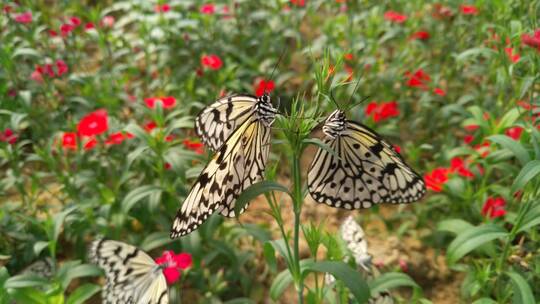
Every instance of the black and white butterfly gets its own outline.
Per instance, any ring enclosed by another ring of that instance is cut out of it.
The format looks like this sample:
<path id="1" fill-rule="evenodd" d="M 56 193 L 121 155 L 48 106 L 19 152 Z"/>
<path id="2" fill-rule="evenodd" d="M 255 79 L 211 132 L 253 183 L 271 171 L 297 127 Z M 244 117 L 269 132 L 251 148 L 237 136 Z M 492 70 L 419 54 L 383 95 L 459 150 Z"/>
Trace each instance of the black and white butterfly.
<path id="1" fill-rule="evenodd" d="M 347 120 L 344 112 L 336 109 L 326 120 L 322 128 L 325 135 L 323 142 L 328 146 L 330 150 L 319 148 L 311 164 L 308 174 L 308 186 L 309 192 L 315 201 L 335 207 L 350 209 L 368 208 L 375 204 L 384 203 L 409 203 L 419 200 L 426 191 L 425 184 L 422 178 L 408 166 L 394 147 L 379 136 L 376 132 L 361 124 L 353 121 Z"/>
<path id="2" fill-rule="evenodd" d="M 47 257 L 47 258 L 40 259 L 34 262 L 23 269 L 19 274 L 31 274 L 40 276 L 46 278 L 51 278 L 53 275 L 53 262 L 51 258 Z"/>
<path id="3" fill-rule="evenodd" d="M 91 261 L 100 267 L 105 271 L 106 283 L 102 292 L 102 302 L 108 304 L 123 304 L 127 303 L 164 304 L 169 302 L 167 283 L 162 271 L 162 266 L 158 265 L 149 255 L 134 246 L 118 241 L 99 239 L 92 243 L 90 249 L 90 255 Z"/>
<path id="4" fill-rule="evenodd" d="M 203 110 L 196 119 L 196 130 L 206 145 L 216 152 L 212 159 L 203 170 L 190 191 L 187 197 L 178 211 L 173 223 L 170 236 L 174 238 L 185 235 L 193 231 L 215 212 L 220 212 L 222 216 L 232 217 L 236 216 L 234 209 L 235 201 L 244 189 L 262 180 L 268 157 L 271 134 L 271 126 L 275 119 L 277 111 L 273 106 L 269 95 L 265 94 L 260 97 L 248 95 L 239 95 L 222 98 Z M 247 206 L 240 210 L 241 214 Z"/>
<path id="5" fill-rule="evenodd" d="M 372 256 L 368 252 L 368 246 L 364 232 L 360 225 L 356 222 L 352 216 L 348 216 L 344 221 L 340 227 L 340 234 L 356 264 L 366 280 L 370 281 L 379 275 L 379 270 L 372 264 Z M 394 303 L 393 299 L 388 291 L 382 291 L 375 294 L 372 294 L 368 301 L 369 304 L 390 304 Z M 331 275 L 327 273 L 325 277 L 326 284 L 330 285 L 335 282 L 335 278 Z M 349 259 L 346 257 L 345 262 Z"/>

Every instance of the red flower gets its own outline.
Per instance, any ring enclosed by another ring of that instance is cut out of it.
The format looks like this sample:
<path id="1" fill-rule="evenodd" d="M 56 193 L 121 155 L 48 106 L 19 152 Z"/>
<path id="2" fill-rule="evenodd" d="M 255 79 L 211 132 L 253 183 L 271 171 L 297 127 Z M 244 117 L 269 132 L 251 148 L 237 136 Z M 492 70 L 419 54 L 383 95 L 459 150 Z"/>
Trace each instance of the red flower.
<path id="1" fill-rule="evenodd" d="M 402 23 L 406 21 L 407 20 L 407 16 L 406 16 L 394 11 L 388 11 L 384 14 L 384 18 L 389 21 L 398 23 Z"/>
<path id="2" fill-rule="evenodd" d="M 102 27 L 111 28 L 113 27 L 115 22 L 115 18 L 112 16 L 104 16 L 100 23 Z"/>
<path id="3" fill-rule="evenodd" d="M 130 138 L 130 136 L 129 134 L 125 134 L 122 132 L 117 132 L 109 135 L 108 139 L 104 143 L 108 145 L 121 144 L 125 139 Z M 132 138 L 133 135 L 131 135 Z"/>
<path id="4" fill-rule="evenodd" d="M 347 53 L 343 55 L 344 59 L 350 61 L 352 61 L 354 59 L 353 54 L 349 53 Z"/>
<path id="5" fill-rule="evenodd" d="M 163 273 L 166 279 L 168 284 L 172 284 L 176 282 L 180 277 L 180 271 L 191 267 L 192 263 L 192 258 L 190 254 L 186 253 L 175 254 L 173 251 L 164 251 L 162 256 L 155 259 L 156 263 L 163 267 Z"/>
<path id="6" fill-rule="evenodd" d="M 108 122 L 107 111 L 101 109 L 88 114 L 82 118 L 77 127 L 78 133 L 83 136 L 92 136 L 101 134 L 108 130 Z"/>
<path id="7" fill-rule="evenodd" d="M 475 145 L 474 148 L 480 155 L 483 158 L 487 157 L 489 155 L 490 149 L 490 145 L 489 143 L 484 141 L 482 144 Z"/>
<path id="8" fill-rule="evenodd" d="M 25 24 L 31 23 L 32 21 L 32 13 L 30 12 L 25 12 L 14 16 L 14 20 L 18 23 Z"/>
<path id="9" fill-rule="evenodd" d="M 45 64 L 44 67 L 44 71 L 48 76 L 52 78 L 53 76 L 54 78 L 55 74 L 52 64 Z"/>
<path id="10" fill-rule="evenodd" d="M 444 89 L 439 88 L 435 88 L 433 92 L 438 95 L 440 96 L 444 96 L 446 95 L 446 91 L 442 90 Z"/>
<path id="11" fill-rule="evenodd" d="M 63 37 L 65 37 L 69 35 L 75 28 L 76 27 L 72 24 L 67 23 L 60 25 L 60 30 Z"/>
<path id="12" fill-rule="evenodd" d="M 209 68 L 213 70 L 217 70 L 221 68 L 223 64 L 223 63 L 220 57 L 214 54 L 210 54 L 212 55 L 206 55 L 202 56 L 201 60 L 201 64 L 205 67 Z"/>
<path id="13" fill-rule="evenodd" d="M 9 5 L 4 5 L 3 8 L 3 12 L 7 14 L 9 14 L 12 10 L 13 8 Z"/>
<path id="14" fill-rule="evenodd" d="M 95 29 L 95 27 L 94 23 L 90 22 L 89 22 L 87 23 L 86 23 L 84 27 L 85 31 L 87 31 Z"/>
<path id="15" fill-rule="evenodd" d="M 305 6 L 305 0 L 291 0 L 290 2 L 291 4 L 296 6 L 303 7 Z"/>
<path id="16" fill-rule="evenodd" d="M 90 150 L 94 148 L 97 144 L 98 142 L 96 138 L 92 137 L 85 142 L 83 146 L 84 150 Z"/>
<path id="17" fill-rule="evenodd" d="M 410 37 L 410 39 L 426 40 L 430 38 L 430 34 L 426 31 L 420 31 L 413 33 Z"/>
<path id="18" fill-rule="evenodd" d="M 432 190 L 433 191 L 438 192 L 442 191 L 442 188 L 444 184 L 448 181 L 448 175 L 451 171 L 448 169 L 443 167 L 439 167 L 424 175 L 424 179 L 427 188 Z"/>
<path id="19" fill-rule="evenodd" d="M 455 157 L 451 159 L 450 166 L 450 171 L 452 172 L 456 172 L 460 175 L 464 177 L 470 178 L 474 177 L 474 174 L 465 166 L 466 164 L 464 160 L 459 157 Z"/>
<path id="20" fill-rule="evenodd" d="M 469 144 L 473 141 L 474 141 L 474 136 L 472 135 L 465 135 L 464 140 L 463 138 L 464 142 L 464 143 Z"/>
<path id="21" fill-rule="evenodd" d="M 204 146 L 201 142 L 197 142 L 187 139 L 183 141 L 184 146 L 188 149 L 194 151 L 198 154 L 203 154 L 204 152 Z"/>
<path id="22" fill-rule="evenodd" d="M 463 127 L 468 131 L 474 131 L 476 130 L 481 126 L 477 125 L 467 125 Z"/>
<path id="23" fill-rule="evenodd" d="M 30 78 L 35 81 L 39 83 L 41 83 L 43 82 L 43 78 L 42 71 L 41 67 L 37 66 L 35 70 L 31 73 Z"/>
<path id="24" fill-rule="evenodd" d="M 57 70 L 57 74 L 58 76 L 62 76 L 64 74 L 68 72 L 68 67 L 67 65 L 63 60 L 59 59 L 56 62 Z"/>
<path id="25" fill-rule="evenodd" d="M 508 128 L 505 132 L 506 135 L 510 137 L 514 140 L 519 141 L 520 138 L 524 128 L 517 126 L 514 127 Z"/>
<path id="26" fill-rule="evenodd" d="M 76 27 L 78 27 L 82 23 L 80 18 L 76 17 L 71 17 L 70 19 L 70 23 Z"/>
<path id="27" fill-rule="evenodd" d="M 0 132 L 0 141 L 2 142 L 6 142 L 10 144 L 15 144 L 18 139 L 18 135 L 13 132 L 9 127 L 2 132 Z"/>
<path id="28" fill-rule="evenodd" d="M 157 126 L 156 122 L 152 121 L 148 122 L 148 123 L 144 125 L 144 129 L 148 132 L 150 132 L 157 127 Z"/>
<path id="29" fill-rule="evenodd" d="M 162 104 L 162 108 L 167 109 L 174 107 L 176 104 L 176 100 L 175 98 L 171 96 L 167 96 L 167 97 L 156 98 L 156 97 L 149 98 L 145 98 L 144 101 L 149 108 L 153 109 L 155 106 L 156 102 L 160 102 Z"/>
<path id="30" fill-rule="evenodd" d="M 520 55 L 518 53 L 514 53 L 514 49 L 509 47 L 507 47 L 506 49 L 505 47 L 505 52 L 512 63 L 517 63 L 520 59 Z"/>
<path id="31" fill-rule="evenodd" d="M 205 4 L 200 7 L 200 12 L 203 14 L 211 15 L 215 13 L 215 5 L 211 3 L 207 4 Z"/>
<path id="32" fill-rule="evenodd" d="M 172 167 L 172 165 L 168 162 L 167 161 L 164 165 L 164 169 L 166 170 L 170 170 Z"/>
<path id="33" fill-rule="evenodd" d="M 273 91 L 275 87 L 275 85 L 274 81 L 270 80 L 266 81 L 265 79 L 260 79 L 258 82 L 254 87 L 255 95 L 257 96 L 261 96 L 265 93 L 269 93 Z"/>
<path id="34" fill-rule="evenodd" d="M 407 86 L 411 87 L 415 87 L 425 89 L 427 88 L 426 82 L 429 82 L 431 79 L 429 75 L 422 70 L 424 69 L 419 69 L 413 73 L 407 72 L 406 71 L 405 75 L 408 79 L 407 80 Z"/>
<path id="35" fill-rule="evenodd" d="M 170 6 L 171 5 L 167 4 L 158 5 L 160 4 L 156 5 L 155 5 L 154 9 L 156 13 L 158 13 L 165 12 L 163 13 L 170 11 Z"/>
<path id="36" fill-rule="evenodd" d="M 465 15 L 476 15 L 478 14 L 478 10 L 475 6 L 471 5 L 461 5 L 460 8 L 461 13 Z"/>
<path id="37" fill-rule="evenodd" d="M 540 29 L 537 29 L 532 36 L 528 34 L 523 34 L 521 37 L 522 43 L 531 47 L 536 48 L 539 52 L 540 50 Z"/>
<path id="38" fill-rule="evenodd" d="M 67 132 L 63 134 L 62 139 L 62 144 L 63 148 L 72 150 L 76 150 L 77 148 L 77 134 L 73 132 Z"/>
<path id="39" fill-rule="evenodd" d="M 49 35 L 52 37 L 57 37 L 58 35 L 57 31 L 53 30 L 48 30 Z"/>
<path id="40" fill-rule="evenodd" d="M 372 102 L 367 105 L 364 111 L 365 111 L 366 116 L 371 116 L 374 122 L 378 122 L 389 118 L 397 116 L 400 114 L 399 110 L 397 106 L 397 102 L 392 101 L 390 102 L 382 102 L 380 103 Z"/>
<path id="41" fill-rule="evenodd" d="M 484 204 L 482 208 L 481 213 L 483 216 L 489 216 L 491 219 L 503 216 L 506 214 L 506 210 L 504 209 L 506 205 L 506 201 L 501 197 L 491 198 L 493 197 L 488 197 Z"/>
<path id="42" fill-rule="evenodd" d="M 401 147 L 398 145 L 394 144 L 393 146 L 394 148 L 397 153 L 401 153 Z"/>

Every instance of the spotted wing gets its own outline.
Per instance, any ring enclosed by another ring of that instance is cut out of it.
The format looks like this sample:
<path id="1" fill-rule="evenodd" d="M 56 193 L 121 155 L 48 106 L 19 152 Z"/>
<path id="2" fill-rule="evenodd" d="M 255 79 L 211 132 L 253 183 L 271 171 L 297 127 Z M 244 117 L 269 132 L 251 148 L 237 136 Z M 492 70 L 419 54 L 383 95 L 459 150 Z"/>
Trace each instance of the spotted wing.
<path id="1" fill-rule="evenodd" d="M 46 278 L 51 278 L 53 275 L 53 262 L 51 258 L 47 257 L 48 258 L 41 259 L 36 261 L 23 269 L 20 273 L 21 274 L 32 274 L 40 276 Z"/>
<path id="2" fill-rule="evenodd" d="M 372 130 L 365 126 L 351 121 L 347 121 L 346 129 L 338 136 L 334 138 L 326 137 L 324 141 L 334 153 L 323 149 L 318 150 L 310 167 L 308 175 L 308 186 L 310 194 L 317 202 L 327 204 L 333 207 L 351 209 L 370 208 L 373 204 L 386 203 L 410 203 L 418 200 L 425 194 L 425 185 L 423 179 L 409 167 L 393 147 Z"/>
<path id="3" fill-rule="evenodd" d="M 257 119 L 250 119 L 237 128 L 202 172 L 176 215 L 171 231 L 171 239 L 190 233 L 205 221 L 212 213 L 219 211 L 223 216 L 235 217 L 234 207 L 236 199 L 242 191 L 251 185 L 262 180 L 269 153 L 270 129 Z M 244 212 L 245 208 L 239 212 Z"/>
<path id="4" fill-rule="evenodd" d="M 258 100 L 255 96 L 247 95 L 237 95 L 222 98 L 203 109 L 196 119 L 195 128 L 197 133 L 201 139 L 203 143 L 213 151 L 217 151 L 221 146 L 225 142 L 238 126 L 242 125 L 246 121 L 254 114 L 254 106 Z"/>
<path id="5" fill-rule="evenodd" d="M 165 304 L 168 303 L 168 292 L 165 278 L 161 270 L 151 257 L 141 250 L 131 245 L 117 241 L 100 239 L 93 242 L 90 248 L 90 256 L 91 260 L 105 271 L 106 281 L 102 294 L 102 301 L 107 304 L 136 303 Z"/>

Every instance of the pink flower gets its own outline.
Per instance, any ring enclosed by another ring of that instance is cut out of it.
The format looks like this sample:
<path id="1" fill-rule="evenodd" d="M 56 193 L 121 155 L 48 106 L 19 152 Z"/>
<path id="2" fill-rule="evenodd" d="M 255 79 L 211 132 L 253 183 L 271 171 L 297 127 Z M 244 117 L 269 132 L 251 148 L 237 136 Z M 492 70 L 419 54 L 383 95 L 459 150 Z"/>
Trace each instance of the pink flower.
<path id="1" fill-rule="evenodd" d="M 104 16 L 100 23 L 102 27 L 112 28 L 113 27 L 115 22 L 115 18 L 112 16 Z"/>
<path id="2" fill-rule="evenodd" d="M 507 47 L 506 49 L 505 47 L 505 52 L 512 63 L 517 63 L 520 59 L 520 55 L 518 53 L 514 53 L 514 49 L 509 47 Z"/>
<path id="3" fill-rule="evenodd" d="M 57 75 L 60 76 L 68 72 L 68 67 L 66 63 L 63 60 L 59 59 L 56 62 L 57 71 Z"/>
<path id="4" fill-rule="evenodd" d="M 221 68 L 223 64 L 223 63 L 220 57 L 214 54 L 209 54 L 211 55 L 206 55 L 202 56 L 201 61 L 201 63 L 203 66 L 213 70 L 217 70 Z"/>
<path id="5" fill-rule="evenodd" d="M 42 70 L 37 68 L 31 73 L 30 78 L 33 80 L 39 83 L 42 83 L 44 81 L 43 76 L 41 71 Z"/>
<path id="6" fill-rule="evenodd" d="M 211 3 L 207 4 L 205 4 L 200 7 L 200 12 L 203 14 L 211 15 L 215 13 L 215 5 Z"/>
<path id="7" fill-rule="evenodd" d="M 476 15 L 478 14 L 478 10 L 475 6 L 471 5 L 461 5 L 460 8 L 462 14 L 465 15 Z"/>
<path id="8" fill-rule="evenodd" d="M 435 88 L 433 92 L 438 95 L 440 96 L 444 96 L 443 97 L 447 94 L 446 93 L 443 89 L 439 88 Z"/>
<path id="9" fill-rule="evenodd" d="M 176 99 L 171 96 L 167 96 L 169 97 L 164 97 L 158 98 L 154 97 L 150 98 L 145 98 L 144 101 L 146 103 L 147 107 L 152 109 L 156 107 L 155 106 L 156 102 L 160 102 L 162 104 L 162 108 L 167 109 L 174 107 L 176 104 Z"/>
<path id="10" fill-rule="evenodd" d="M 519 126 L 515 126 L 515 127 L 508 128 L 505 132 L 505 134 L 513 139 L 513 140 L 518 141 L 519 141 L 520 138 L 523 131 L 523 128 Z"/>
<path id="11" fill-rule="evenodd" d="M 384 18 L 389 21 L 401 24 L 407 20 L 407 16 L 394 11 L 388 11 L 384 14 Z"/>
<path id="12" fill-rule="evenodd" d="M 163 252 L 162 256 L 155 259 L 157 264 L 163 267 L 163 273 L 166 279 L 168 284 L 174 284 L 180 277 L 180 271 L 188 268 L 192 266 L 192 258 L 190 254 L 186 253 L 175 254 L 173 251 L 168 250 Z"/>
<path id="13" fill-rule="evenodd" d="M 488 197 L 484 204 L 482 208 L 481 213 L 483 216 L 488 216 L 492 219 L 503 216 L 506 214 L 506 210 L 504 209 L 506 205 L 506 201 L 501 197 L 491 198 L 493 197 Z"/>
<path id="14" fill-rule="evenodd" d="M 32 21 L 32 13 L 30 12 L 25 12 L 14 16 L 14 20 L 18 23 L 25 24 L 31 23 Z"/>

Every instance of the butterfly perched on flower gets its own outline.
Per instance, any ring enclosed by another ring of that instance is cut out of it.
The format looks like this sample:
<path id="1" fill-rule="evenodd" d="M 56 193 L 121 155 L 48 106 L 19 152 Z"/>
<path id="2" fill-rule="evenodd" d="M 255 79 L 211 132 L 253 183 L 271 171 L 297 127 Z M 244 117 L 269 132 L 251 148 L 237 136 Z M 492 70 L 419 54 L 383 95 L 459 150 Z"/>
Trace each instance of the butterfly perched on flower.
<path id="1" fill-rule="evenodd" d="M 325 137 L 323 141 L 329 149 L 319 148 L 311 164 L 308 174 L 308 190 L 314 200 L 335 207 L 350 209 L 370 208 L 373 204 L 386 203 L 409 203 L 419 200 L 426 192 L 424 180 L 414 170 L 407 165 L 401 156 L 390 143 L 381 138 L 377 133 L 366 126 L 353 121 L 347 120 L 344 112 L 336 109 L 326 120 L 322 128 Z"/>
<path id="2" fill-rule="evenodd" d="M 102 293 L 102 299 L 103 303 L 111 304 L 126 303 L 139 303 L 164 304 L 169 302 L 167 282 L 170 281 L 168 271 L 171 272 L 171 268 L 177 268 L 181 266 L 172 259 L 159 260 L 159 258 L 155 261 L 146 253 L 134 246 L 118 241 L 100 239 L 95 241 L 91 244 L 90 251 L 90 256 L 91 260 L 105 271 L 106 283 Z M 183 264 L 181 268 L 187 265 Z"/>
<path id="3" fill-rule="evenodd" d="M 362 272 L 364 278 L 368 280 L 372 280 L 379 275 L 379 270 L 372 264 L 372 257 L 368 250 L 368 246 L 364 232 L 360 225 L 356 222 L 352 216 L 348 216 L 340 226 L 340 236 L 354 260 L 356 264 Z M 368 301 L 369 304 L 390 304 L 394 303 L 393 299 L 388 291 L 384 290 L 373 294 Z M 328 286 L 335 282 L 335 278 L 331 275 L 327 273 L 325 276 L 325 281 Z M 348 255 L 344 260 L 348 261 Z"/>
<path id="4" fill-rule="evenodd" d="M 248 95 L 238 95 L 221 98 L 203 110 L 196 119 L 196 130 L 205 145 L 217 152 L 201 173 L 178 211 L 173 223 L 170 236 L 174 238 L 185 235 L 193 231 L 215 212 L 220 212 L 222 216 L 235 217 L 235 201 L 244 189 L 262 180 L 269 153 L 269 147 L 271 136 L 271 126 L 278 111 L 273 107 L 269 94 L 264 94 L 259 97 Z M 243 213 L 245 207 L 238 212 Z"/>

